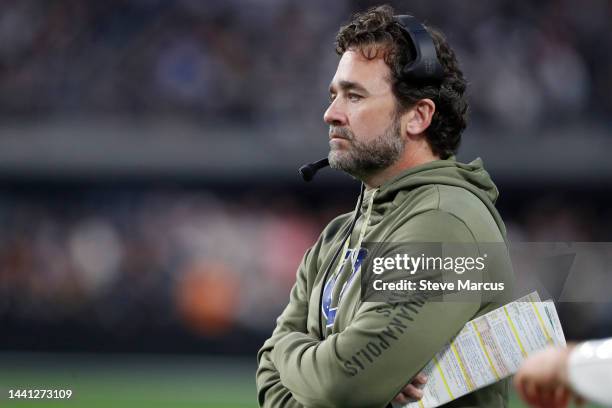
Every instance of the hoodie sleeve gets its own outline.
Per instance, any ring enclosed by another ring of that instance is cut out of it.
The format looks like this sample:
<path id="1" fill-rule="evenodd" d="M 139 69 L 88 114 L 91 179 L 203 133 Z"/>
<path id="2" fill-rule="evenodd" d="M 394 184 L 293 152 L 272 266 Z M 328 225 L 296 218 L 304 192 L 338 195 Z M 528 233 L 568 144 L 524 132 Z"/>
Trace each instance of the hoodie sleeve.
<path id="1" fill-rule="evenodd" d="M 313 247 L 306 252 L 298 270 L 296 282 L 291 290 L 289 303 L 278 318 L 276 327 L 272 335 L 264 344 L 257 354 L 258 366 L 256 377 L 257 391 L 259 406 L 269 408 L 281 407 L 294 408 L 301 408 L 304 406 L 293 398 L 291 391 L 283 385 L 278 371 L 271 359 L 271 352 L 278 341 L 288 334 L 293 332 L 303 334 L 307 332 L 307 316 L 308 312 L 307 293 L 307 267 L 312 257 Z"/>
<path id="2" fill-rule="evenodd" d="M 271 359 L 277 369 L 282 383 L 292 394 L 297 401 L 308 407 L 384 407 L 433 357 L 480 310 L 480 302 L 449 302 L 418 300 L 397 304 L 364 302 L 357 311 L 350 325 L 341 332 L 332 335 L 321 341 L 299 332 L 288 333 L 278 339 L 271 353 Z M 466 224 L 453 215 L 439 210 L 432 210 L 421 214 L 408 221 L 396 235 L 395 242 L 474 242 L 474 238 Z"/>

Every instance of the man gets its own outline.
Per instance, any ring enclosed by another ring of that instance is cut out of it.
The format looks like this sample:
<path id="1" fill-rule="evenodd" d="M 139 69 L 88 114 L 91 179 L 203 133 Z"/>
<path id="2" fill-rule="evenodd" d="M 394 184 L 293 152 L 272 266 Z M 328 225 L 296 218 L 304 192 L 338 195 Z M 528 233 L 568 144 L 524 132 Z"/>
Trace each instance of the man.
<path id="1" fill-rule="evenodd" d="M 291 292 L 289 304 L 278 319 L 276 329 L 258 353 L 257 388 L 260 407 L 386 407 L 390 402 L 405 403 L 408 396 L 421 397 L 415 386 L 425 381 L 418 374 L 428 361 L 470 320 L 493 309 L 493 303 L 467 302 L 414 301 L 397 304 L 361 301 L 359 284 L 355 278 L 366 253 L 361 242 L 456 243 L 505 242 L 505 227 L 494 206 L 498 193 L 479 159 L 467 165 L 456 162 L 454 156 L 467 121 L 466 83 L 453 52 L 439 31 L 428 28 L 442 71 L 440 78 L 419 80 L 406 75 L 404 69 L 415 57 L 406 29 L 394 16 L 394 9 L 383 5 L 358 15 L 337 34 L 337 52 L 341 57 L 330 87 L 330 104 L 323 118 L 329 126 L 330 165 L 364 182 L 365 192 L 361 206 L 354 211 L 358 217 L 351 230 L 352 214 L 344 214 L 331 221 L 313 247 L 307 251 L 298 270 L 296 283 Z M 502 407 L 507 405 L 507 383 L 503 381 L 450 402 L 449 407 Z M 508 281 L 511 277 L 500 274 L 496 280 Z M 349 230 L 351 239 L 342 240 Z"/>
<path id="2" fill-rule="evenodd" d="M 522 399 L 533 407 L 566 408 L 573 397 L 580 403 L 585 398 L 603 406 L 612 407 L 612 338 L 607 339 L 586 341 L 576 346 L 571 344 L 567 348 L 559 347 L 549 347 L 531 356 L 524 361 L 514 378 L 514 384 Z"/>

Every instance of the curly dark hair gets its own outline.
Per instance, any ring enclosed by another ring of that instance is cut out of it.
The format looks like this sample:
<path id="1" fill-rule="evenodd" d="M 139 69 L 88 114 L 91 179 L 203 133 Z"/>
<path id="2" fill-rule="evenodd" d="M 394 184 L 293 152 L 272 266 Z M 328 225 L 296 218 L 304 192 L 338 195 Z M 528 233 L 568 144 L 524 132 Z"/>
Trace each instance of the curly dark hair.
<path id="1" fill-rule="evenodd" d="M 403 113 L 415 104 L 419 99 L 429 98 L 437 105 L 431 123 L 426 132 L 426 136 L 433 153 L 444 159 L 456 153 L 461 139 L 461 135 L 467 124 L 468 106 L 466 95 L 466 81 L 460 68 L 454 52 L 448 44 L 442 32 L 432 27 L 425 27 L 433 39 L 438 58 L 444 70 L 444 75 L 442 81 L 422 83 L 411 81 L 402 76 L 402 68 L 415 58 L 412 46 L 401 27 L 393 18 L 395 14 L 393 7 L 386 5 L 372 8 L 362 13 L 355 14 L 349 23 L 341 27 L 336 37 L 336 52 L 341 55 L 350 48 L 359 50 L 365 58 L 376 59 L 381 51 L 385 62 L 391 70 L 391 81 L 392 89 L 398 103 L 398 113 Z"/>

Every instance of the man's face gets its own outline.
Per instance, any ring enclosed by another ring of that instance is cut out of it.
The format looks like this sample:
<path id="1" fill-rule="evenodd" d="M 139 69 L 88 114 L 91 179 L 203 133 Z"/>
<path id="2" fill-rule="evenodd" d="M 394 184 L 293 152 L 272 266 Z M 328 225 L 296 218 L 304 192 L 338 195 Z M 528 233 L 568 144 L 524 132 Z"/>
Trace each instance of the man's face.
<path id="1" fill-rule="evenodd" d="M 329 159 L 331 167 L 339 169 L 361 179 L 386 168 L 397 161 L 403 152 L 405 141 L 401 134 L 400 124 L 396 110 L 396 103 L 389 79 L 391 72 L 381 57 L 369 60 L 357 50 L 347 50 L 341 57 L 336 73 L 330 85 L 331 104 L 324 114 L 324 121 L 329 124 L 330 148 Z"/>

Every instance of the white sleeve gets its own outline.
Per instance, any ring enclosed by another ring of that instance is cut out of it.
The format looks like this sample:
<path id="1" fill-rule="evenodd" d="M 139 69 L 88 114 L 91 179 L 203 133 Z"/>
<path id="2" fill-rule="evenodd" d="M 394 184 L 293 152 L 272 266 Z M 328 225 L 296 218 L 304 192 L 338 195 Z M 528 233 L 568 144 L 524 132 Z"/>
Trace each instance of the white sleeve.
<path id="1" fill-rule="evenodd" d="M 568 374 L 570 384 L 574 391 L 585 398 L 591 401 L 607 407 L 612 407 L 612 338 L 594 341 L 588 341 L 580 344 L 571 352 L 568 363 Z"/>

